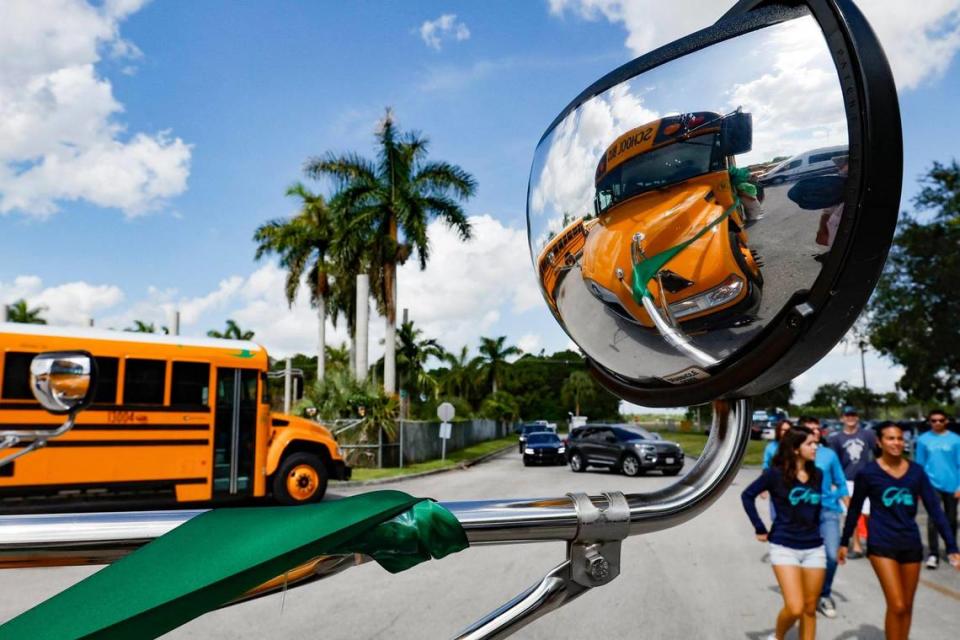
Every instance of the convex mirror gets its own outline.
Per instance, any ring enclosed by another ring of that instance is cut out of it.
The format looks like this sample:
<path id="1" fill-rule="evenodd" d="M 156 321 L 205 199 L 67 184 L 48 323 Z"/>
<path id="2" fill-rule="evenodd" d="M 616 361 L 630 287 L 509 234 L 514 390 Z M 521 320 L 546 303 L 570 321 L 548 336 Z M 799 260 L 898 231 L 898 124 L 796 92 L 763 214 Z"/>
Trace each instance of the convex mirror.
<path id="1" fill-rule="evenodd" d="M 895 91 L 886 61 L 868 25 L 850 1 L 811 1 L 808 6 L 782 7 L 745 2 L 716 25 L 625 65 L 586 90 L 559 115 L 538 144 L 531 172 L 527 207 L 530 250 L 545 301 L 560 324 L 586 355 L 597 378 L 622 398 L 650 406 L 673 406 L 757 394 L 787 381 L 820 359 L 845 333 L 866 301 L 880 273 L 895 227 L 901 176 L 900 125 Z"/>
<path id="2" fill-rule="evenodd" d="M 38 355 L 30 362 L 30 387 L 35 397 L 45 409 L 53 413 L 62 414 L 80 410 L 89 405 L 95 393 L 96 379 L 96 367 L 94 358 L 87 352 L 77 351 L 73 352 L 51 352 Z"/>

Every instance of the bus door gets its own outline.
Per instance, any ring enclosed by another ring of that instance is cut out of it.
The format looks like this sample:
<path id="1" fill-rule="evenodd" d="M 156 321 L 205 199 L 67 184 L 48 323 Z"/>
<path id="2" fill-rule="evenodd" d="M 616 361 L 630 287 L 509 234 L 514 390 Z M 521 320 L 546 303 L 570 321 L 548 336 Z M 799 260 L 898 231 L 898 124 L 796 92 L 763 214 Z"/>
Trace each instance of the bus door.
<path id="1" fill-rule="evenodd" d="M 214 497 L 251 495 L 253 489 L 257 408 L 257 384 L 259 376 L 258 370 L 249 369 L 217 368 L 214 446 L 213 489 Z"/>

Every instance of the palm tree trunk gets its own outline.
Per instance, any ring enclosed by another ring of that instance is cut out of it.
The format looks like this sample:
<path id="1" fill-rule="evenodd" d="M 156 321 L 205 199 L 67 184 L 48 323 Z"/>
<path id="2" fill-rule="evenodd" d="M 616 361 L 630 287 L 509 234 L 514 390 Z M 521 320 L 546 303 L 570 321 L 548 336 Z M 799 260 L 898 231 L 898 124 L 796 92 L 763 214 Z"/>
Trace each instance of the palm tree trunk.
<path id="1" fill-rule="evenodd" d="M 494 371 L 492 375 L 492 393 L 494 394 L 496 393 L 498 389 L 497 384 L 496 372 Z"/>
<path id="2" fill-rule="evenodd" d="M 325 379 L 325 323 L 326 319 L 325 306 L 325 300 L 322 295 L 318 297 L 317 305 L 318 319 L 318 339 L 319 343 L 318 348 L 317 375 L 317 380 L 321 382 Z"/>

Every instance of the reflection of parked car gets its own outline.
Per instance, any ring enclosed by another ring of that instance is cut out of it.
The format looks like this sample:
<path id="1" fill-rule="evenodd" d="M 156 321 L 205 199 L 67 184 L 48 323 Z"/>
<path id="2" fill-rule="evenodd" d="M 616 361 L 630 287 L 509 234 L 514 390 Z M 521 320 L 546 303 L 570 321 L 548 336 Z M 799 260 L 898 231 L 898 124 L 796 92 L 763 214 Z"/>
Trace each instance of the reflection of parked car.
<path id="1" fill-rule="evenodd" d="M 556 434 L 551 432 L 533 432 L 528 434 L 526 443 L 522 452 L 524 467 L 533 464 L 566 464 L 565 445 Z"/>
<path id="2" fill-rule="evenodd" d="M 679 444 L 659 439 L 644 429 L 630 425 L 587 425 L 571 432 L 567 454 L 571 469 L 576 472 L 584 471 L 589 466 L 601 466 L 621 470 L 626 476 L 638 476 L 649 470 L 660 470 L 666 475 L 677 475 L 684 465 L 684 454 Z"/>
<path id="3" fill-rule="evenodd" d="M 813 149 L 789 158 L 778 164 L 758 177 L 759 183 L 764 186 L 781 184 L 788 181 L 793 181 L 803 178 L 835 172 L 836 168 L 832 158 L 848 154 L 848 147 L 844 145 Z"/>

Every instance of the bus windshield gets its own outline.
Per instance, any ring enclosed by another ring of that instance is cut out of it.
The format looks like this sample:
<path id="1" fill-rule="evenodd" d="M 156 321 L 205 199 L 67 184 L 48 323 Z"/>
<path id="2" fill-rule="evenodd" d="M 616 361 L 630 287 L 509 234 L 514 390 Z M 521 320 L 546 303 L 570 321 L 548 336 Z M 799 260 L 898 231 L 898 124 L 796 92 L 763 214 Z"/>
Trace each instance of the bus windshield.
<path id="1" fill-rule="evenodd" d="M 723 159 L 719 151 L 719 133 L 712 133 L 680 141 L 636 156 L 616 167 L 597 183 L 596 204 L 597 213 L 602 213 L 622 201 L 644 192 L 663 187 L 722 168 Z"/>

